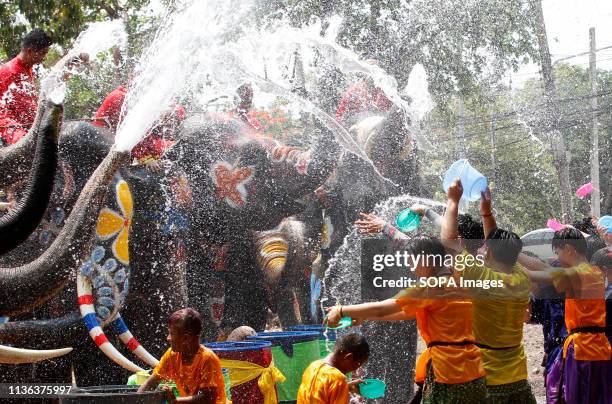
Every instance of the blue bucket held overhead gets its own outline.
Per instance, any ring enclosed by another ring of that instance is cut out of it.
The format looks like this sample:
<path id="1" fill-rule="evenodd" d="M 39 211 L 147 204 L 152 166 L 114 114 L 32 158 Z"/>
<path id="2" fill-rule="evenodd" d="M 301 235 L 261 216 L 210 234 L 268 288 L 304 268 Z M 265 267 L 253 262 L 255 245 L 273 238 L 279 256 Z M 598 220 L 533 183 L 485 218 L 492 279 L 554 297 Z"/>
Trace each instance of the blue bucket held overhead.
<path id="1" fill-rule="evenodd" d="M 303 342 L 318 340 L 319 336 L 319 332 L 305 331 L 291 331 L 289 332 L 261 332 L 254 336 L 248 336 L 247 340 L 267 341 L 271 343 L 272 346 L 280 347 L 288 357 L 293 357 L 293 344 Z"/>
<path id="2" fill-rule="evenodd" d="M 481 198 L 481 193 L 485 191 L 488 185 L 487 178 L 478 171 L 465 159 L 460 159 L 453 163 L 446 172 L 443 181 L 443 190 L 448 193 L 448 189 L 455 179 L 459 178 L 461 181 L 463 189 L 463 198 L 473 202 Z"/>

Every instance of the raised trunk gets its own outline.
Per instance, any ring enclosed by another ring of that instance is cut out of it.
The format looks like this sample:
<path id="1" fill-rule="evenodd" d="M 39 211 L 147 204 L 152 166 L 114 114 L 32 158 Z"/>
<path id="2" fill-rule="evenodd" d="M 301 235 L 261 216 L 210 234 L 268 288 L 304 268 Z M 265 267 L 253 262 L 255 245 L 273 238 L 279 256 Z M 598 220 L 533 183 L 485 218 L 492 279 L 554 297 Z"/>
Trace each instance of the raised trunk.
<path id="1" fill-rule="evenodd" d="M 49 114 L 45 114 L 49 108 L 53 108 L 54 103 L 42 100 L 39 104 L 34 122 L 27 135 L 14 144 L 4 148 L 0 149 L 0 174 L 0 188 L 2 188 L 24 178 L 30 169 L 32 162 L 38 133 L 40 128 L 44 121 L 43 117 L 49 118 Z"/>
<path id="2" fill-rule="evenodd" d="M 36 136 L 37 142 L 34 160 L 28 180 L 26 191 L 16 207 L 0 219 L 0 255 L 10 251 L 26 240 L 39 224 L 47 208 L 53 188 L 57 164 L 59 127 L 62 111 L 62 106 L 49 103 L 41 119 L 42 123 Z"/>
<path id="3" fill-rule="evenodd" d="M 84 187 L 64 227 L 52 244 L 42 255 L 32 262 L 17 268 L 0 268 L 0 315 L 14 315 L 27 312 L 43 303 L 58 293 L 69 279 L 75 268 L 84 261 L 79 255 L 90 250 L 90 245 L 94 236 L 94 230 L 100 209 L 105 202 L 109 185 L 118 168 L 129 163 L 130 159 L 130 152 L 119 152 L 115 150 L 111 150 Z"/>

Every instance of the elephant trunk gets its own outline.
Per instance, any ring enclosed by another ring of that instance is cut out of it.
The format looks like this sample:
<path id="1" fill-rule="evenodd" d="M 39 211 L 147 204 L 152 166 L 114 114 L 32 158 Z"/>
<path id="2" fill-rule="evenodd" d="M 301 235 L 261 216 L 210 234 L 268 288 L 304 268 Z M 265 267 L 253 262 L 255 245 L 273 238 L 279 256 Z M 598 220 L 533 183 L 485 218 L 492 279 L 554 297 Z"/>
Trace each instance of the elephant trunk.
<path id="1" fill-rule="evenodd" d="M 55 348 L 64 346 L 67 344 L 73 344 L 83 333 L 81 318 L 79 312 L 76 310 L 62 317 L 48 320 L 31 320 L 13 321 L 0 324 L 0 344 L 24 347 L 36 347 Z"/>
<path id="2" fill-rule="evenodd" d="M 12 268 L 0 268 L 0 314 L 12 316 L 27 312 L 43 303 L 57 294 L 64 286 L 69 279 L 75 265 L 83 261 L 77 254 L 90 250 L 90 245 L 94 236 L 94 230 L 100 209 L 105 201 L 109 185 L 117 170 L 122 166 L 129 164 L 130 160 L 130 152 L 120 152 L 112 149 L 93 174 L 83 189 L 65 225 L 52 244 L 44 253 L 35 260 L 20 267 Z"/>
<path id="3" fill-rule="evenodd" d="M 0 219 L 0 255 L 7 253 L 27 239 L 40 223 L 47 208 L 53 188 L 57 164 L 59 127 L 62 113 L 62 106 L 49 103 L 41 119 L 42 123 L 37 134 L 37 141 L 34 162 L 29 177 L 25 194 L 16 207 Z"/>
<path id="4" fill-rule="evenodd" d="M 53 109 L 56 106 L 50 101 L 40 100 L 34 122 L 27 135 L 14 144 L 4 148 L 0 149 L 0 173 L 3 173 L 0 177 L 0 189 L 25 177 L 30 168 L 40 128 L 48 125 L 48 121 L 51 117 L 47 112 L 49 108 Z"/>

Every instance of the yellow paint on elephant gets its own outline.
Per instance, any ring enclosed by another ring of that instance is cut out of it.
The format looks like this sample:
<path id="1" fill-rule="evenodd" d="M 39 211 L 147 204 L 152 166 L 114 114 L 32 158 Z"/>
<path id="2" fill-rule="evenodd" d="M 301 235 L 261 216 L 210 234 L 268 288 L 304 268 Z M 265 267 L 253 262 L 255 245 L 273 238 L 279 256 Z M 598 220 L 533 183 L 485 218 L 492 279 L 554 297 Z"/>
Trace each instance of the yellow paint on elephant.
<path id="1" fill-rule="evenodd" d="M 273 235 L 265 235 L 257 241 L 257 259 L 259 266 L 266 277 L 270 280 L 276 280 L 281 274 L 287 261 L 288 247 L 287 242 L 281 237 Z"/>
<path id="2" fill-rule="evenodd" d="M 100 212 L 96 228 L 97 235 L 102 239 L 109 239 L 118 234 L 112 245 L 112 250 L 116 258 L 125 265 L 129 264 L 129 232 L 131 227 L 133 212 L 133 199 L 128 184 L 122 180 L 116 184 L 116 193 L 117 203 L 121 210 L 121 214 L 107 208 L 105 208 Z"/>

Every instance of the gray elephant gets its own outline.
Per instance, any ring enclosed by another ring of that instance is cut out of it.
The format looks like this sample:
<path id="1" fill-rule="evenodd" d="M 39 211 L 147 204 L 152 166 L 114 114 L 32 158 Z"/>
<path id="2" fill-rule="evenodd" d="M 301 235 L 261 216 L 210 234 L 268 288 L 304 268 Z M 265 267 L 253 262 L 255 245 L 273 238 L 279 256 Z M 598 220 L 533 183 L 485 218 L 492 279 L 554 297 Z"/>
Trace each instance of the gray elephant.
<path id="1" fill-rule="evenodd" d="M 165 320 L 174 309 L 194 303 L 194 278 L 206 278 L 206 268 L 187 267 L 195 261 L 190 254 L 194 245 L 229 246 L 231 258 L 227 323 L 252 324 L 261 329 L 265 326 L 266 303 L 257 301 L 258 284 L 264 285 L 257 270 L 252 232 L 274 227 L 284 218 L 303 209 L 299 199 L 319 186 L 333 169 L 339 148 L 327 133 L 312 150 L 305 152 L 251 135 L 239 123 L 208 117 L 195 117 L 185 122 L 180 132 L 179 141 L 166 157 L 171 164 L 168 173 L 153 173 L 143 167 L 125 165 L 126 154 L 113 151 L 107 134 L 84 122 L 64 127 L 60 142 L 60 155 L 69 170 L 62 170 L 61 175 L 74 177 L 75 197 L 67 198 L 64 205 L 68 218 L 51 244 L 38 259 L 43 263 L 24 273 L 24 279 L 32 279 L 22 297 L 0 306 L 0 313 L 19 317 L 0 326 L 0 343 L 58 346 L 70 342 L 76 351 L 66 357 L 36 367 L 26 366 L 1 369 L 1 380 L 67 381 L 72 366 L 79 385 L 123 382 L 128 373 L 105 359 L 88 337 L 80 318 L 84 319 L 90 335 L 112 360 L 133 371 L 137 366 L 127 358 L 132 350 L 149 367 L 165 348 Z M 185 180 L 190 184 L 191 202 L 181 204 L 175 195 L 185 191 Z M 138 339 L 124 341 L 127 326 Z M 49 250 L 58 252 L 53 264 L 47 264 Z M 72 261 L 63 260 L 64 248 L 73 253 Z M 212 323 L 206 329 L 211 331 L 207 339 L 215 338 L 216 329 Z M 88 370 L 93 360 L 97 365 L 95 374 Z M 104 332 L 106 324 L 116 329 L 114 333 Z M 105 189 L 103 199 L 93 190 Z M 138 354 L 138 347 L 146 347 L 146 353 Z M 77 273 L 77 287 L 70 282 Z M 128 345 L 121 349 L 119 339 Z M 53 265 L 63 263 L 61 271 Z M 21 314 L 33 310 L 27 317 Z"/>

